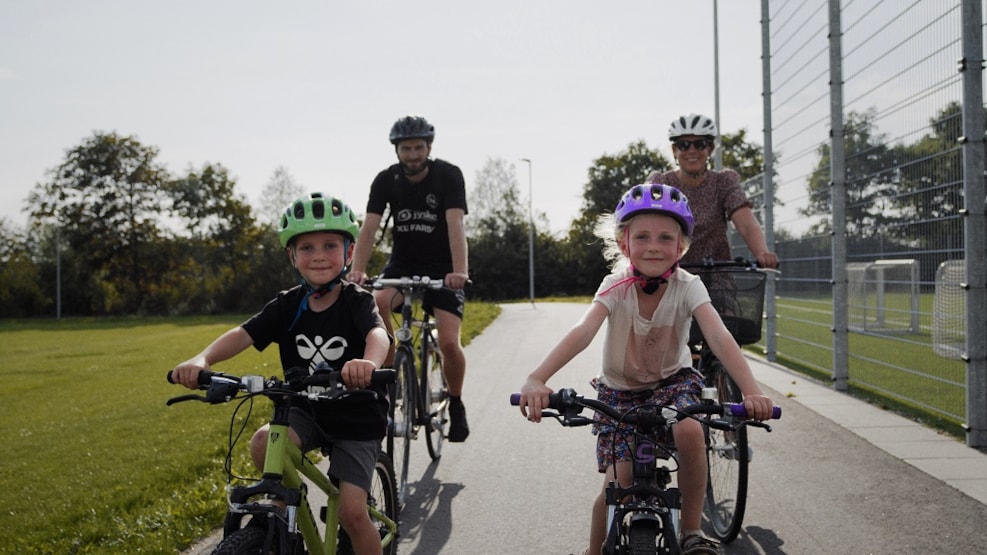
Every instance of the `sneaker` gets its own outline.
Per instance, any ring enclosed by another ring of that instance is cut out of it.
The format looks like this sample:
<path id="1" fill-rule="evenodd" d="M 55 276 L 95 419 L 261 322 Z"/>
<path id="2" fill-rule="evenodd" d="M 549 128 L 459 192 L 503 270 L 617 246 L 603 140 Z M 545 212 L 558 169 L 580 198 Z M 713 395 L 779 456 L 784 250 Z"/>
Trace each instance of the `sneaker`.
<path id="1" fill-rule="evenodd" d="M 692 534 L 681 539 L 681 547 L 683 555 L 719 555 L 720 552 L 718 543 L 700 534 Z"/>
<path id="2" fill-rule="evenodd" d="M 469 434 L 469 429 L 466 417 L 465 407 L 460 399 L 450 399 L 448 410 L 450 421 L 447 437 L 450 442 L 461 442 L 465 441 Z"/>

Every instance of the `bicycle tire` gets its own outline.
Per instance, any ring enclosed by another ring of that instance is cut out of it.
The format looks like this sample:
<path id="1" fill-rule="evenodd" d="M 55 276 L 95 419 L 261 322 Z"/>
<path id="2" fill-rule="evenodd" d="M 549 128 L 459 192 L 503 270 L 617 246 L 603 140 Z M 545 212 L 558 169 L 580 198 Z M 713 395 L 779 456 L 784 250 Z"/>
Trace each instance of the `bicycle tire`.
<path id="1" fill-rule="evenodd" d="M 435 337 L 433 336 L 422 342 L 425 355 L 423 359 L 424 368 L 422 373 L 420 390 L 423 407 L 422 413 L 427 420 L 425 423 L 427 446 L 430 457 L 434 461 L 440 459 L 449 421 L 448 412 L 449 396 L 442 365 L 442 358 L 437 346 Z"/>
<path id="2" fill-rule="evenodd" d="M 710 522 L 714 536 L 724 544 L 735 540 L 741 529 L 746 507 L 750 454 L 747 431 L 744 427 L 734 432 L 725 432 L 705 427 L 705 431 L 708 472 L 705 511 Z M 717 387 L 720 402 L 742 402 L 744 396 L 718 360 L 713 359 L 702 369 L 707 385 Z"/>
<path id="3" fill-rule="evenodd" d="M 380 452 L 378 456 L 371 485 L 368 502 L 372 503 L 378 510 L 393 521 L 398 522 L 399 509 L 397 488 L 392 460 L 386 453 Z M 383 547 L 383 555 L 397 555 L 398 538 L 396 537 L 389 545 Z M 387 529 L 383 522 L 374 521 L 383 539 L 387 534 Z"/>
<path id="4" fill-rule="evenodd" d="M 396 381 L 390 388 L 390 416 L 391 424 L 388 429 L 387 442 L 387 453 L 391 458 L 397 479 L 397 499 L 400 506 L 404 505 L 406 500 L 410 458 L 411 441 L 415 438 L 415 416 L 417 381 L 413 355 L 408 347 L 400 346 L 396 351 L 393 366 L 397 373 Z"/>
<path id="5" fill-rule="evenodd" d="M 659 523 L 654 520 L 648 519 L 643 519 L 630 522 L 627 533 L 628 551 L 629 555 L 656 555 L 659 553 L 658 542 Z"/>
<path id="6" fill-rule="evenodd" d="M 248 527 L 250 526 L 234 531 L 223 539 L 212 552 L 213 555 L 262 555 L 267 533 L 267 529 L 258 527 Z"/>

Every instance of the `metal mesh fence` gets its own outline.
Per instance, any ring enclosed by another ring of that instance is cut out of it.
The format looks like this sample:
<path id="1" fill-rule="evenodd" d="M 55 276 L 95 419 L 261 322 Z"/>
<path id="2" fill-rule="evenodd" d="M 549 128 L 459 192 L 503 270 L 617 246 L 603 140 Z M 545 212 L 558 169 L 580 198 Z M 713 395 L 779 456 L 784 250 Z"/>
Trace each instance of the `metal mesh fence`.
<path id="1" fill-rule="evenodd" d="M 965 257 L 963 143 L 963 78 L 956 61 L 961 59 L 962 0 L 919 0 L 909 1 L 845 0 L 838 4 L 842 33 L 842 105 L 846 207 L 846 297 L 834 298 L 833 222 L 831 43 L 832 4 L 826 0 L 770 1 L 767 33 L 770 50 L 771 141 L 774 160 L 774 247 L 782 262 L 782 279 L 776 284 L 776 357 L 781 361 L 829 376 L 834 373 L 834 307 L 843 302 L 849 313 L 849 352 L 847 373 L 850 385 L 959 424 L 966 418 L 965 366 L 956 354 L 964 334 L 955 327 L 966 317 L 956 306 L 955 264 Z M 735 237 L 736 254 L 745 255 L 742 241 Z M 760 176 L 747 189 L 760 189 Z"/>

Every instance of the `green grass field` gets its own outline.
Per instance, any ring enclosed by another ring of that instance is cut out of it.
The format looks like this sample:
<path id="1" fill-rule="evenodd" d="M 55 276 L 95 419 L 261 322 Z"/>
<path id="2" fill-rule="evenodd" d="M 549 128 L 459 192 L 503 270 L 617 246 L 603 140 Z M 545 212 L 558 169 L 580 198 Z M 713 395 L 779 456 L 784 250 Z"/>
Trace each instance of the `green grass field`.
<path id="1" fill-rule="evenodd" d="M 245 320 L 243 316 L 160 319 L 70 319 L 59 321 L 0 321 L 0 380 L 0 431 L 5 439 L 0 474 L 4 492 L 4 509 L 0 515 L 0 553 L 177 553 L 220 525 L 225 509 L 225 477 L 223 470 L 230 419 L 236 403 L 214 406 L 201 403 L 185 403 L 166 408 L 165 400 L 189 391 L 166 382 L 166 372 L 175 364 L 194 355 L 218 335 Z M 281 375 L 276 347 L 259 353 L 251 349 L 216 368 L 238 374 Z M 485 303 L 468 303 L 463 332 L 464 344 L 480 333 L 499 313 L 499 306 Z M 266 416 L 260 405 L 255 405 L 253 419 L 247 423 L 248 437 Z M 244 448 L 236 468 L 249 468 Z"/>

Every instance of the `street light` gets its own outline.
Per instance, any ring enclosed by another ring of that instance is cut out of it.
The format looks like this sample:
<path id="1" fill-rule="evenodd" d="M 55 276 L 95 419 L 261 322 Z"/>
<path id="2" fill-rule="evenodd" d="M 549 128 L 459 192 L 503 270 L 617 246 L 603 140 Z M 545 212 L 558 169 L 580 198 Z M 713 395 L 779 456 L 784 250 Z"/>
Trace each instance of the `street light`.
<path id="1" fill-rule="evenodd" d="M 534 308 L 534 259 L 533 255 L 534 233 L 533 219 L 532 200 L 533 193 L 532 182 L 532 164 L 530 159 L 522 158 L 520 160 L 526 162 L 528 166 L 529 180 L 529 269 L 529 296 L 531 304 Z"/>

